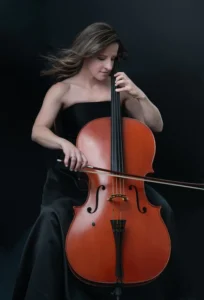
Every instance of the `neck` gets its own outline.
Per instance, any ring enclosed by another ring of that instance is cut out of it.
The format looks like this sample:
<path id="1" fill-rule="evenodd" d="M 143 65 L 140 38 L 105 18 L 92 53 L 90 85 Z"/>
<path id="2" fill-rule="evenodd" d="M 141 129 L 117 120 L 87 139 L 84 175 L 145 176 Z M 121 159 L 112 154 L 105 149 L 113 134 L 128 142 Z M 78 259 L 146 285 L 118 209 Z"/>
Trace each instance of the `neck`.
<path id="1" fill-rule="evenodd" d="M 82 80 L 84 87 L 88 89 L 91 89 L 99 83 L 98 80 L 97 80 L 92 76 L 88 70 L 84 69 L 82 69 L 78 75 L 77 77 Z"/>

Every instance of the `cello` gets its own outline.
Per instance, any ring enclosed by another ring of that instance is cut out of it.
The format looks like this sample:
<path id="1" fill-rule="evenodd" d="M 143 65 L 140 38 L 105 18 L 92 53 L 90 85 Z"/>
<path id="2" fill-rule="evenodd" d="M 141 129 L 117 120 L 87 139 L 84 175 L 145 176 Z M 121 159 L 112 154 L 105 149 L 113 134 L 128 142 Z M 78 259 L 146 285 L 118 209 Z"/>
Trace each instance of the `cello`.
<path id="1" fill-rule="evenodd" d="M 77 137 L 76 145 L 79 150 L 83 152 L 92 166 L 97 166 L 98 170 L 109 170 L 117 176 L 109 176 L 104 172 L 89 172 L 86 168 L 82 170 L 87 173 L 89 181 L 88 196 L 83 206 L 74 207 L 74 217 L 66 235 L 65 250 L 69 266 L 76 277 L 85 283 L 97 286 L 115 287 L 114 292 L 118 300 L 124 286 L 133 286 L 150 282 L 158 277 L 163 271 L 167 265 L 171 254 L 171 242 L 169 233 L 160 213 L 161 207 L 154 206 L 149 202 L 145 193 L 144 180 L 146 174 L 153 172 L 152 164 L 155 156 L 155 140 L 152 132 L 146 125 L 134 119 L 121 116 L 120 94 L 115 91 L 115 82 L 112 74 L 111 79 L 111 116 L 92 120 L 82 128 Z M 137 180 L 133 179 L 135 174 L 137 174 Z M 125 173 L 129 176 L 120 176 Z"/>

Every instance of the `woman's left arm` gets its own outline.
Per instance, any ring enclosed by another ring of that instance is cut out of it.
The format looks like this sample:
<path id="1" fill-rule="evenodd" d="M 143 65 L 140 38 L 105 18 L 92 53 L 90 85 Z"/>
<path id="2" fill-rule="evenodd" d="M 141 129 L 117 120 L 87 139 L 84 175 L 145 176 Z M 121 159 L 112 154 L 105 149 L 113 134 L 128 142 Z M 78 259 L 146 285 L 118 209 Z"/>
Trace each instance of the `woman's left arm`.
<path id="1" fill-rule="evenodd" d="M 163 122 L 162 117 L 159 110 L 148 98 L 143 91 L 136 86 L 125 73 L 121 72 L 115 73 L 116 81 L 115 80 L 116 87 L 116 91 L 121 93 L 126 108 L 129 114 L 134 118 L 139 120 L 147 125 L 152 131 L 157 132 L 161 132 L 163 129 Z"/>

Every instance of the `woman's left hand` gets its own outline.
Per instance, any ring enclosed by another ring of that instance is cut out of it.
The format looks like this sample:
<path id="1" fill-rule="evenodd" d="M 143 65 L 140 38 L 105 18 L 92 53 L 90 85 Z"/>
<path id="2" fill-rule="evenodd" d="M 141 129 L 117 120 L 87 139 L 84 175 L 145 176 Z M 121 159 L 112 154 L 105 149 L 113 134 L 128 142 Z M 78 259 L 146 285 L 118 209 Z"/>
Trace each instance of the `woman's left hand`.
<path id="1" fill-rule="evenodd" d="M 115 84 L 116 88 L 116 92 L 126 92 L 130 94 L 132 96 L 138 98 L 142 98 L 146 96 L 130 79 L 124 72 L 118 72 L 114 75 L 116 78 Z"/>

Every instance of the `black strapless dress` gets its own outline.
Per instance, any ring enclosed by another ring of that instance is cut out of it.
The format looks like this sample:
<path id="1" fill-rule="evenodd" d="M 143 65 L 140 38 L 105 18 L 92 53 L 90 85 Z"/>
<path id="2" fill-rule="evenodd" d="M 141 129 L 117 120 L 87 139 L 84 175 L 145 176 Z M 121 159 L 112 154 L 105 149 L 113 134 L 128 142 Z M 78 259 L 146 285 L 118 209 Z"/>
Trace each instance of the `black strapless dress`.
<path id="1" fill-rule="evenodd" d="M 64 247 L 66 234 L 73 217 L 73 206 L 82 205 L 86 199 L 87 193 L 87 187 L 83 179 L 78 180 L 78 173 L 71 172 L 60 163 L 54 162 L 53 166 L 47 171 L 47 178 L 44 187 L 40 214 L 32 228 L 24 248 L 12 300 L 88 300 L 117 299 L 110 294 L 114 289 L 98 288 L 89 286 L 79 281 L 71 272 L 68 266 Z M 179 290 L 175 287 L 180 285 L 179 271 L 180 272 L 178 256 L 176 252 L 177 248 L 175 247 L 173 214 L 171 209 L 165 199 L 160 195 L 149 185 L 145 185 L 147 197 L 152 204 L 162 206 L 162 216 L 169 230 L 173 244 L 172 255 L 169 265 L 160 277 L 150 284 L 124 290 L 122 294 L 121 300 L 167 299 L 176 300 L 180 296 L 185 296 L 186 288 L 182 289 L 182 295 L 179 295 Z M 110 101 L 92 103 L 88 102 L 84 103 L 76 104 L 65 110 L 61 114 L 61 128 L 63 136 L 74 143 L 79 130 L 89 121 L 100 117 L 110 116 Z"/>

